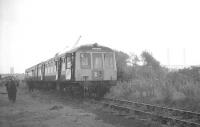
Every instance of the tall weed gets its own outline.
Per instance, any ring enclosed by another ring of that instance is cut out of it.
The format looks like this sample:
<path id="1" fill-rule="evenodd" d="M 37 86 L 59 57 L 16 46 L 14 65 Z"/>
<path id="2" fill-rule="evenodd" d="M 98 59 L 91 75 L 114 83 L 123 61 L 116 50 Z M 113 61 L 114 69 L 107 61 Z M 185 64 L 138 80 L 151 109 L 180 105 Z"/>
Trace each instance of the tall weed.
<path id="1" fill-rule="evenodd" d="M 197 109 L 199 109 L 200 105 L 200 85 L 199 83 L 194 81 L 187 75 L 182 74 L 177 72 L 165 72 L 159 71 L 159 74 L 154 71 L 146 69 L 138 69 L 139 72 L 137 72 L 137 77 L 129 81 L 118 82 L 117 85 L 112 87 L 110 91 L 106 96 L 109 97 L 115 98 L 124 99 L 149 103 L 155 104 L 156 103 L 177 107 L 178 105 L 178 108 L 183 107 L 181 108 L 189 107 L 190 110 Z"/>

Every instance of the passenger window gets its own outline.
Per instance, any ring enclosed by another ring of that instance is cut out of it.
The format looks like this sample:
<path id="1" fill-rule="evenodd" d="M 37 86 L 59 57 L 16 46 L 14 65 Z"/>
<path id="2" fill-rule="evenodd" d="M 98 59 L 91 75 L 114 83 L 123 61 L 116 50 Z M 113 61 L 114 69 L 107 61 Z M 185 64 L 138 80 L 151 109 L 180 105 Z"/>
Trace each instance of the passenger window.
<path id="1" fill-rule="evenodd" d="M 52 68 L 52 64 L 50 67 L 50 73 L 54 72 L 53 71 Z"/>
<path id="2" fill-rule="evenodd" d="M 114 62 L 113 58 L 113 54 L 111 53 L 105 53 L 104 56 L 104 67 L 107 68 L 114 68 L 114 63 L 113 60 Z"/>
<path id="3" fill-rule="evenodd" d="M 103 68 L 103 62 L 102 57 L 102 53 L 93 53 L 93 67 L 96 69 Z"/>
<path id="4" fill-rule="evenodd" d="M 86 69 L 90 69 L 91 67 L 91 58 L 90 53 L 81 53 L 80 56 L 81 68 Z"/>

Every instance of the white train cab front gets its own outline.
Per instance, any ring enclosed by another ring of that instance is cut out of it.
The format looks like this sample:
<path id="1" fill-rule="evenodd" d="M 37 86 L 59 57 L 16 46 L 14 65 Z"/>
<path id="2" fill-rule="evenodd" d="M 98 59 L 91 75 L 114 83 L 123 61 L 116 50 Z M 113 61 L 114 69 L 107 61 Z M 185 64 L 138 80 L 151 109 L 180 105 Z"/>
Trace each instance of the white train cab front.
<path id="1" fill-rule="evenodd" d="M 76 52 L 76 71 L 75 75 L 76 81 L 97 81 L 104 80 L 102 81 L 111 80 L 117 80 L 117 71 L 116 67 L 115 56 L 114 52 L 108 52 L 101 50 L 91 50 L 93 51 L 81 52 Z"/>

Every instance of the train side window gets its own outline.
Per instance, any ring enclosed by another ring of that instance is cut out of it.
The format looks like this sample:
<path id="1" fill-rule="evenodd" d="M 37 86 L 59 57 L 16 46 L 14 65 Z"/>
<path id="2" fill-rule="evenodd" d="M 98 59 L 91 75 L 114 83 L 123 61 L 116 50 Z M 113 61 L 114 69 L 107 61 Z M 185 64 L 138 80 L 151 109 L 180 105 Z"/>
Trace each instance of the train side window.
<path id="1" fill-rule="evenodd" d="M 80 61 L 81 65 L 80 63 L 81 67 L 81 68 L 86 69 L 90 69 L 91 67 L 91 58 L 90 53 L 81 53 L 80 56 Z"/>
<path id="2" fill-rule="evenodd" d="M 104 56 L 104 67 L 107 68 L 114 68 L 114 63 L 113 60 L 114 62 L 113 58 L 113 54 L 111 53 L 105 53 Z"/>
<path id="3" fill-rule="evenodd" d="M 50 73 L 52 73 L 52 66 L 50 64 Z"/>

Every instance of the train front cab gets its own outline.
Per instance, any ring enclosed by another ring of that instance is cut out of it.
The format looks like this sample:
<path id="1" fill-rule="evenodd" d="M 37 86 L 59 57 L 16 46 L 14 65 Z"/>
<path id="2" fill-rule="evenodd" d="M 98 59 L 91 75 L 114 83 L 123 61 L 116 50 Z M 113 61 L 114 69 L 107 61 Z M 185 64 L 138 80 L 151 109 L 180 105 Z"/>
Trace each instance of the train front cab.
<path id="1" fill-rule="evenodd" d="M 76 52 L 76 56 L 75 77 L 76 81 L 82 82 L 81 83 L 84 88 L 84 96 L 89 96 L 92 94 L 96 96 L 99 96 L 101 93 L 102 95 L 106 92 L 107 92 L 112 85 L 115 85 L 117 78 L 117 73 L 115 55 L 114 51 L 110 49 L 101 47 L 96 48 L 91 47 L 91 49 L 87 50 L 80 50 Z"/>

